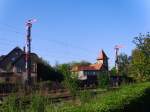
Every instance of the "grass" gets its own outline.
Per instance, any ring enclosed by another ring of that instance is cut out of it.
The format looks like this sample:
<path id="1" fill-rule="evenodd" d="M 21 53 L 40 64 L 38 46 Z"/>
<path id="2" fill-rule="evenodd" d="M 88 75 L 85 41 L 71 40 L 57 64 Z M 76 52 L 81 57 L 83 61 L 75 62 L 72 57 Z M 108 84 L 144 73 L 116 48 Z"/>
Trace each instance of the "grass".
<path id="1" fill-rule="evenodd" d="M 134 101 L 138 101 L 137 99 L 141 98 L 144 94 L 145 96 L 145 91 L 146 89 L 150 89 L 150 83 L 148 82 L 144 83 L 134 84 L 132 85 L 124 86 L 119 90 L 115 91 L 111 91 L 101 95 L 94 99 L 95 98 L 91 98 L 91 101 L 83 105 L 77 106 L 71 106 L 59 108 L 59 111 L 56 112 L 113 112 L 117 111 L 118 112 L 123 110 L 125 105 L 130 105 L 130 103 Z"/>
<path id="2" fill-rule="evenodd" d="M 109 91 L 101 94 L 95 95 L 90 92 L 90 93 L 87 91 L 82 91 L 79 95 L 78 100 L 79 98 L 78 104 L 74 103 L 75 102 L 70 103 L 62 102 L 60 103 L 56 103 L 56 104 L 51 101 L 49 101 L 47 97 L 45 97 L 35 94 L 29 97 L 21 97 L 14 95 L 7 98 L 2 105 L 0 109 L 0 112 L 113 112 L 117 111 L 118 112 L 123 110 L 126 105 L 130 105 L 133 101 L 137 102 L 139 101 L 138 99 L 142 97 L 147 93 L 144 92 L 148 89 L 150 89 L 150 82 L 144 82 L 146 83 L 141 83 L 129 85 L 125 85 L 121 87 L 122 88 L 114 91 Z"/>

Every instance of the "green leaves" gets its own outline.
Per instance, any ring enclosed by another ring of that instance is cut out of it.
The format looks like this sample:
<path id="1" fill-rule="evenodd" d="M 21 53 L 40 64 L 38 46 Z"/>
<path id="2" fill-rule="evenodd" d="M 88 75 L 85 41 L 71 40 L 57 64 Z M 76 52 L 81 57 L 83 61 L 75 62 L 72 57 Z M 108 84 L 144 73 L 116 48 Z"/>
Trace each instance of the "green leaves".
<path id="1" fill-rule="evenodd" d="M 147 83 L 141 83 L 129 85 L 125 85 L 121 87 L 121 89 L 113 91 L 109 91 L 105 93 L 101 94 L 100 94 L 96 97 L 92 95 L 88 92 L 87 91 L 83 91 L 82 95 L 83 101 L 81 104 L 82 105 L 75 105 L 67 103 L 52 104 L 48 101 L 48 97 L 46 97 L 35 94 L 34 95 L 29 97 L 29 96 L 24 97 L 22 96 L 13 95 L 7 98 L 4 102 L 0 107 L 0 112 L 120 112 L 125 111 L 124 109 L 127 105 L 132 107 L 133 109 L 137 108 L 136 103 L 140 102 L 141 100 L 139 99 L 147 94 L 145 91 L 149 89 L 150 89 L 150 82 L 145 82 Z M 132 105 L 132 103 L 134 100 L 135 105 Z M 87 100 L 88 97 L 88 102 Z"/>
<path id="2" fill-rule="evenodd" d="M 119 90 L 117 91 L 113 91 L 105 93 L 105 95 L 98 97 L 95 99 L 91 99 L 91 101 L 85 105 L 80 105 L 82 106 L 76 107 L 68 108 L 68 111 L 67 108 L 65 112 L 117 112 L 115 111 L 119 112 L 123 112 L 124 110 L 125 105 L 129 105 L 134 107 L 132 108 L 137 108 L 133 106 L 135 105 L 132 105 L 132 103 L 134 100 L 137 104 L 139 100 L 145 93 L 145 90 L 148 89 L 150 89 L 150 84 L 149 82 L 147 83 L 136 84 L 132 85 L 124 86 Z"/>
<path id="3" fill-rule="evenodd" d="M 139 36 L 134 38 L 134 40 L 133 40 L 136 46 L 136 50 L 135 48 L 132 53 L 132 58 L 130 66 L 130 75 L 136 79 L 138 81 L 145 81 L 150 80 L 150 36 L 148 32 L 146 35 L 144 35 L 140 34 Z"/>
<path id="4" fill-rule="evenodd" d="M 99 87 L 104 88 L 108 88 L 109 84 L 109 79 L 108 72 L 101 72 L 98 76 L 98 81 Z"/>
<path id="5" fill-rule="evenodd" d="M 62 73 L 64 77 L 64 79 L 63 83 L 65 86 L 66 87 L 69 89 L 73 97 L 75 97 L 76 96 L 78 87 L 77 82 L 77 78 L 72 78 L 72 76 L 70 70 L 70 65 L 68 64 L 63 64 L 58 67 L 58 71 Z"/>

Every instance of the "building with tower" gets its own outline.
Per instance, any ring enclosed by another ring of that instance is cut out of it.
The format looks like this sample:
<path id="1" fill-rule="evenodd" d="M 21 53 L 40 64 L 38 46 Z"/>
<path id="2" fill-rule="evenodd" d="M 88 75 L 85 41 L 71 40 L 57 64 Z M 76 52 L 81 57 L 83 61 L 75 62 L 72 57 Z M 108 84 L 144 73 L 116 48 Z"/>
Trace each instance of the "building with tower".
<path id="1" fill-rule="evenodd" d="M 98 75 L 100 75 L 104 72 L 108 72 L 108 58 L 107 56 L 103 50 L 102 49 L 97 58 L 97 59 L 96 63 L 86 66 L 78 65 L 72 67 L 71 72 L 72 74 L 77 76 L 79 80 L 80 80 L 88 82 L 88 84 L 91 84 L 96 83 L 94 84 L 98 83 L 96 82 Z"/>

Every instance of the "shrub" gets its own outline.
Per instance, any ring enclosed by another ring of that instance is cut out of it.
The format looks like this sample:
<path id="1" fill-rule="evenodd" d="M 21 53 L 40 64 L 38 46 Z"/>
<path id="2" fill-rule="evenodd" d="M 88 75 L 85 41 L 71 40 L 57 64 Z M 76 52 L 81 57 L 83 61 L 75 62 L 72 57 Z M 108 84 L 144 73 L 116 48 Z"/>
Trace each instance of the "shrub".
<path id="1" fill-rule="evenodd" d="M 103 72 L 99 74 L 98 77 L 98 83 L 99 87 L 104 88 L 108 88 L 109 84 L 109 76 L 107 72 Z"/>

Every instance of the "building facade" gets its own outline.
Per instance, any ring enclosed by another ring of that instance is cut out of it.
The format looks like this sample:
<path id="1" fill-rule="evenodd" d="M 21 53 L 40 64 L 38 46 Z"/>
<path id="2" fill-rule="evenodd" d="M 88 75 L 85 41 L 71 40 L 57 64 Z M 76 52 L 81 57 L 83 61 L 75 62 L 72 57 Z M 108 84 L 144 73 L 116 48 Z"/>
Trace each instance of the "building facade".
<path id="1" fill-rule="evenodd" d="M 8 82 L 8 80 L 11 80 L 11 82 L 17 83 L 17 80 L 15 79 L 20 79 L 19 81 L 23 83 L 27 80 L 26 65 L 25 51 L 24 51 L 18 47 L 15 48 L 6 55 L 2 57 L 1 56 L 0 65 L 0 81 L 4 82 Z M 39 61 L 39 57 L 34 53 L 31 53 L 31 77 L 34 83 L 35 81 L 36 83 L 37 73 L 37 65 Z"/>
<path id="2" fill-rule="evenodd" d="M 108 58 L 104 51 L 102 50 L 99 54 L 97 58 L 97 59 L 96 63 L 86 66 L 79 66 L 81 65 L 77 66 L 73 66 L 71 70 L 71 72 L 72 74 L 77 76 L 79 80 L 86 81 L 87 81 L 88 84 L 97 84 L 97 77 L 103 73 L 104 72 L 108 72 Z"/>

